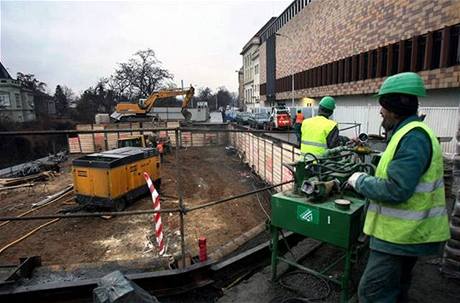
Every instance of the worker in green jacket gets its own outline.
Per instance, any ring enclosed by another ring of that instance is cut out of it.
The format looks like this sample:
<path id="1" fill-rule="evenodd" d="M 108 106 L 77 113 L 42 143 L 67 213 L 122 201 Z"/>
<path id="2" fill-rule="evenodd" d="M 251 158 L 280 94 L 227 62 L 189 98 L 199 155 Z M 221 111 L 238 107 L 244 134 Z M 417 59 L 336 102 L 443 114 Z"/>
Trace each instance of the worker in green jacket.
<path id="1" fill-rule="evenodd" d="M 304 154 L 310 153 L 316 155 L 320 155 L 324 153 L 326 149 L 335 147 L 339 145 L 339 131 L 336 122 L 328 118 L 332 115 L 336 105 L 335 99 L 329 96 L 326 96 L 321 99 L 318 110 L 318 115 L 314 117 L 303 120 L 301 128 L 301 153 Z"/>
<path id="2" fill-rule="evenodd" d="M 347 182 L 358 192 L 370 200 L 364 226 L 364 233 L 370 236 L 370 253 L 367 265 L 360 282 L 358 293 L 360 302 L 407 302 L 412 270 L 418 257 L 438 254 L 443 244 L 449 237 L 448 219 L 445 204 L 442 151 L 436 136 L 430 128 L 417 117 L 418 105 L 418 98 L 426 95 L 423 80 L 415 73 L 408 72 L 390 76 L 383 83 L 378 94 L 383 120 L 382 125 L 386 131 L 388 144 L 379 162 L 375 176 L 370 176 L 364 173 L 354 173 Z"/>

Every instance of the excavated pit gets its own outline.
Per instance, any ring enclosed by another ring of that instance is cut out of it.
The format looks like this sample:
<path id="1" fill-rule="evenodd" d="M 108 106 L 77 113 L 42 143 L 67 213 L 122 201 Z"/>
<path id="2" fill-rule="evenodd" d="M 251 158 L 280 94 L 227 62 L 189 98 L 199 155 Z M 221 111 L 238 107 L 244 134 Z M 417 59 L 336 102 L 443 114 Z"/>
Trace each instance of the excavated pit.
<path id="1" fill-rule="evenodd" d="M 45 227 L 24 240 L 8 248 L 0 254 L 0 265 L 17 264 L 19 257 L 37 255 L 41 256 L 43 265 L 53 265 L 60 268 L 72 268 L 75 264 L 101 262 L 126 262 L 132 260 L 156 258 L 158 254 L 156 246 L 149 244 L 148 235 L 153 232 L 152 215 L 114 217 L 106 219 L 100 217 L 64 219 Z M 224 146 L 180 149 L 180 178 L 185 205 L 189 207 L 254 190 L 260 183 L 245 164 L 235 155 L 226 154 Z M 264 222 L 266 217 L 260 206 L 269 209 L 269 198 L 260 194 L 242 198 L 188 213 L 184 216 L 186 256 L 194 256 L 198 254 L 198 239 L 201 235 L 207 238 L 208 254 L 212 252 L 240 235 Z M 16 216 L 30 209 L 32 203 L 36 202 L 72 183 L 71 172 L 71 160 L 62 165 L 61 173 L 56 177 L 44 183 L 37 183 L 32 189 L 22 188 L 0 193 L 0 216 Z M 162 166 L 161 208 L 178 208 L 177 178 L 174 153 L 165 156 Z M 174 256 L 180 254 L 180 219 L 177 213 L 163 213 L 162 217 L 167 254 Z M 0 227 L 0 247 L 3 247 L 50 220 L 38 221 L 15 221 Z M 75 202 L 63 199 L 28 215 L 54 214 L 65 208 L 73 207 Z M 152 208 L 151 198 L 146 196 L 129 206 L 126 210 L 143 210 Z"/>

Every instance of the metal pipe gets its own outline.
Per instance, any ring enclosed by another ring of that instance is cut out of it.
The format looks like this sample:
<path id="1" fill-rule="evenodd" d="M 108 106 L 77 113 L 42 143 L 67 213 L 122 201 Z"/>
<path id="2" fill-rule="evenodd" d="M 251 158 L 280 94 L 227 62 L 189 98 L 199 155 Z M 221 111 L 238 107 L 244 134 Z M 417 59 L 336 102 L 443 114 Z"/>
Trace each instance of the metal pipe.
<path id="1" fill-rule="evenodd" d="M 133 211 L 111 212 L 101 212 L 87 213 L 65 214 L 42 215 L 36 216 L 12 217 L 0 217 L 0 221 L 12 221 L 35 220 L 51 219 L 60 218 L 78 218 L 89 217 L 112 216 L 123 216 L 138 215 L 158 213 L 168 213 L 181 212 L 181 210 L 177 208 L 178 209 L 163 209 L 158 211 L 154 210 L 143 210 Z"/>
<path id="2" fill-rule="evenodd" d="M 181 240 L 182 268 L 185 268 L 185 242 L 184 219 L 184 212 L 183 194 L 181 188 L 180 168 L 179 149 L 180 148 L 179 141 L 180 143 L 179 137 L 182 133 L 179 133 L 179 128 L 176 128 L 175 133 L 176 145 L 175 156 L 176 178 L 177 182 L 176 183 L 176 188 L 178 193 L 179 201 L 180 215 L 179 213 L 180 219 L 180 228 Z"/>
<path id="3" fill-rule="evenodd" d="M 291 131 L 261 130 L 239 129 L 232 129 L 206 128 L 180 127 L 178 128 L 143 128 L 121 129 L 114 129 L 92 130 L 61 130 L 19 131 L 0 131 L 0 136 L 16 136 L 39 135 L 75 135 L 82 134 L 105 133 L 135 132 L 150 131 L 174 131 L 178 129 L 182 131 L 197 132 L 236 132 L 259 133 L 278 133 L 282 134 L 289 133 L 294 133 Z"/>
<path id="4" fill-rule="evenodd" d="M 72 135 L 82 134 L 105 133 L 111 133 L 128 132 L 139 131 L 137 132 L 146 131 L 172 131 L 177 128 L 131 128 L 129 129 L 114 129 L 92 130 L 48 130 L 26 131 L 1 131 L 0 136 L 6 136 L 29 135 Z"/>
<path id="5" fill-rule="evenodd" d="M 285 182 L 263 188 L 238 195 L 214 201 L 208 203 L 193 207 L 180 209 L 180 208 L 153 210 L 124 211 L 120 212 L 103 212 L 68 214 L 40 215 L 41 216 L 16 217 L 0 217 L 0 221 L 15 221 L 38 220 L 48 219 L 63 218 L 78 218 L 89 217 L 112 216 L 123 216 L 138 215 L 158 213 L 170 213 L 181 212 L 185 213 L 221 203 L 235 199 L 251 195 L 260 192 L 284 185 L 295 181 L 291 180 Z"/>
<path id="6" fill-rule="evenodd" d="M 254 194 L 264 191 L 268 190 L 290 183 L 294 182 L 294 180 L 289 180 L 291 181 L 286 181 L 278 184 L 266 187 L 239 195 L 233 196 L 219 200 L 211 202 L 196 206 L 186 209 L 187 212 L 192 211 L 210 206 L 216 205 L 227 201 L 235 199 L 240 198 Z"/>

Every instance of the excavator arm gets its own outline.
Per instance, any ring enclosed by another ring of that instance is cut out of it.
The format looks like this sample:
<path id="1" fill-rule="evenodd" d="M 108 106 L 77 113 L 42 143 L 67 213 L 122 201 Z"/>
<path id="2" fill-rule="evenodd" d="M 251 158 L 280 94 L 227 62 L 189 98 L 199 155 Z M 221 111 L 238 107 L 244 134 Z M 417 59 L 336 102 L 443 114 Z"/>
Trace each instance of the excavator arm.
<path id="1" fill-rule="evenodd" d="M 145 100 L 136 104 L 130 103 L 118 103 L 116 106 L 116 111 L 110 116 L 117 120 L 121 120 L 125 116 L 136 116 L 145 117 L 152 109 L 157 101 L 157 100 L 181 95 L 185 95 L 182 105 L 181 113 L 182 113 L 186 121 L 190 120 L 191 116 L 190 112 L 186 108 L 190 102 L 194 94 L 194 89 L 191 85 L 191 87 L 187 89 L 175 89 L 161 90 L 153 93 Z"/>

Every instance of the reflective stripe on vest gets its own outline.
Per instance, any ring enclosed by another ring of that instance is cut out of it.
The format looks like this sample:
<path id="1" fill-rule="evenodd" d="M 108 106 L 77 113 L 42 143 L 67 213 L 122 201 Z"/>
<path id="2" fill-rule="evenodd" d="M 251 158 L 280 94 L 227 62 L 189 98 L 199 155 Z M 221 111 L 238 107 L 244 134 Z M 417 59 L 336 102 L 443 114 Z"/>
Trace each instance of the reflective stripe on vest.
<path id="1" fill-rule="evenodd" d="M 443 206 L 439 207 L 435 207 L 427 210 L 421 211 L 416 211 L 400 209 L 397 209 L 380 205 L 375 203 L 370 203 L 367 211 L 372 211 L 382 215 L 399 219 L 410 220 L 420 220 L 428 218 L 447 215 L 447 209 Z"/>
<path id="2" fill-rule="evenodd" d="M 443 179 L 439 179 L 433 182 L 419 183 L 418 184 L 415 189 L 415 192 L 422 193 L 432 192 L 441 187 L 444 187 L 444 181 Z"/>
<path id="3" fill-rule="evenodd" d="M 317 116 L 303 120 L 301 128 L 301 153 L 304 154 L 310 153 L 314 155 L 320 155 L 324 153 L 327 148 L 327 138 L 331 131 L 336 127 L 337 123 L 322 116 Z"/>
<path id="4" fill-rule="evenodd" d="M 301 143 L 307 145 L 315 146 L 318 147 L 327 148 L 327 144 L 324 144 L 310 141 L 306 141 L 302 140 Z"/>
<path id="5" fill-rule="evenodd" d="M 371 201 L 366 215 L 364 230 L 366 234 L 391 243 L 404 244 L 419 244 L 445 241 L 450 237 L 445 200 L 442 153 L 440 145 L 432 130 L 424 123 L 417 121 L 413 121 L 404 126 L 393 135 L 380 161 L 376 171 L 376 177 L 383 179 L 388 179 L 387 170 L 395 154 L 400 141 L 407 133 L 415 128 L 422 128 L 430 138 L 432 149 L 432 156 L 430 165 L 425 173 L 421 176 L 412 196 L 406 201 L 398 203 L 388 203 L 376 201 Z"/>

